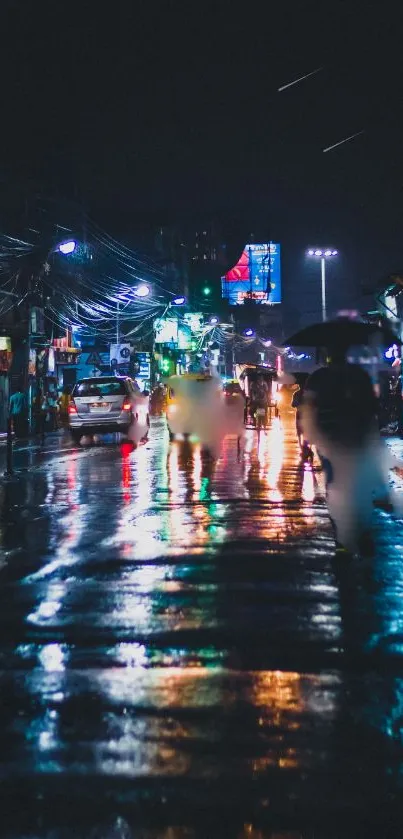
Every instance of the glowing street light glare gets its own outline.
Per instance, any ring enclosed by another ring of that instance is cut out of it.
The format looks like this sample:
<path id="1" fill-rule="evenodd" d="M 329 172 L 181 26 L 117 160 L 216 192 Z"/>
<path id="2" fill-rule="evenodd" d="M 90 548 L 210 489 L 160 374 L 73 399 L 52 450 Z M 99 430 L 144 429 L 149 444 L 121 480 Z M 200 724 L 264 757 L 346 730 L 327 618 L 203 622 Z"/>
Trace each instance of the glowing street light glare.
<path id="1" fill-rule="evenodd" d="M 326 250 L 318 249 L 309 249 L 306 254 L 310 257 L 314 257 L 327 258 L 333 257 L 338 255 L 338 251 L 327 248 Z"/>
<path id="2" fill-rule="evenodd" d="M 248 329 L 245 329 L 243 334 L 247 337 L 252 337 L 254 334 L 254 330 L 250 328 L 246 328 Z"/>
<path id="3" fill-rule="evenodd" d="M 68 255 L 72 253 L 73 253 L 76 248 L 76 243 L 74 240 L 70 240 L 59 244 L 57 250 L 64 255 Z"/>
<path id="4" fill-rule="evenodd" d="M 184 305 L 186 302 L 186 297 L 184 296 L 177 296 L 179 297 L 175 297 L 171 302 L 171 305 L 178 306 Z"/>
<path id="5" fill-rule="evenodd" d="M 150 293 L 150 289 L 148 285 L 142 284 L 137 287 L 133 289 L 133 293 L 136 297 L 143 298 L 147 297 Z"/>
<path id="6" fill-rule="evenodd" d="M 219 323 L 219 318 L 216 316 L 212 316 L 209 321 L 211 325 L 215 325 Z"/>

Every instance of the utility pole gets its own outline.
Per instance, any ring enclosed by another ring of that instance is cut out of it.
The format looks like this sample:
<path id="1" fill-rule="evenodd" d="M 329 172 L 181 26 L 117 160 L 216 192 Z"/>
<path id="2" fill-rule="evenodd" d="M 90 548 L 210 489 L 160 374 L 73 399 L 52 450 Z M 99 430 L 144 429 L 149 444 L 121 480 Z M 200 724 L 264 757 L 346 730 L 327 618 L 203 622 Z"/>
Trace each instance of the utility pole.
<path id="1" fill-rule="evenodd" d="M 266 287 L 267 299 L 269 303 L 270 301 L 271 287 L 271 240 L 269 240 L 268 249 L 268 258 L 267 279 L 267 283 Z"/>
<path id="2" fill-rule="evenodd" d="M 322 308 L 322 321 L 326 322 L 327 318 L 326 303 L 326 260 L 324 256 L 321 259 L 321 286 Z"/>

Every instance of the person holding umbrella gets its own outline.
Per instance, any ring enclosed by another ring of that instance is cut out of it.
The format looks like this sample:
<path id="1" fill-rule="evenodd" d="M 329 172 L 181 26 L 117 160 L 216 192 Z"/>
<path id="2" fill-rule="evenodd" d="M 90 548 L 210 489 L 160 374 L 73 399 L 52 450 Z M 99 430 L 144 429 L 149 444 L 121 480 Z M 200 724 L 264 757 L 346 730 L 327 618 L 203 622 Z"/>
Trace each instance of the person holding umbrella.
<path id="1" fill-rule="evenodd" d="M 344 550 L 350 554 L 371 555 L 374 549 L 371 527 L 371 520 L 374 496 L 381 499 L 383 507 L 390 508 L 386 462 L 382 451 L 377 420 L 378 405 L 371 377 L 359 366 L 346 361 L 348 347 L 352 344 L 365 343 L 365 323 L 348 324 L 347 330 L 337 322 L 337 330 L 333 324 L 320 324 L 320 345 L 329 347 L 327 365 L 315 371 L 307 380 L 302 407 L 302 426 L 304 434 L 317 449 L 325 472 L 329 512 L 335 528 L 337 550 Z M 373 335 L 373 324 L 368 324 L 367 344 Z M 312 334 L 313 326 L 309 335 L 309 346 L 316 345 Z M 327 342 L 324 330 L 326 326 L 330 326 Z M 286 343 L 293 344 L 293 337 Z"/>
<path id="2" fill-rule="evenodd" d="M 327 495 L 329 510 L 336 532 L 336 547 L 352 554 L 368 555 L 373 553 L 373 541 L 371 531 L 371 519 L 374 494 L 387 499 L 386 477 L 383 473 L 379 434 L 377 426 L 377 401 L 370 376 L 359 365 L 348 364 L 333 351 L 330 358 L 329 366 L 318 370 L 308 379 L 304 396 L 302 425 L 306 436 L 316 444 L 326 477 Z"/>

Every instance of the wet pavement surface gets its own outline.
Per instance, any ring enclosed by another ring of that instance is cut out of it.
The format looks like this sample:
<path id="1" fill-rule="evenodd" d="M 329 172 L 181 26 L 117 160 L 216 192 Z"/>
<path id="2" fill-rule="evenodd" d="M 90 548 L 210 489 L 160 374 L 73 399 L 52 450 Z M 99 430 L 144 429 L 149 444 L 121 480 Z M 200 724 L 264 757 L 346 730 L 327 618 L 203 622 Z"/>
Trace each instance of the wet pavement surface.
<path id="1" fill-rule="evenodd" d="M 235 437 L 226 437 L 218 461 L 208 458 L 197 443 L 169 442 L 164 420 L 153 420 L 149 442 L 136 449 L 114 443 L 78 449 L 63 435 L 47 442 L 43 450 L 29 443 L 15 446 L 16 478 L 0 483 L 0 791 L 1 837 L 101 837 L 111 839 L 222 837 L 292 839 L 345 836 L 398 836 L 403 812 L 403 529 L 388 513 L 374 511 L 378 554 L 371 565 L 335 563 L 332 527 L 326 510 L 322 473 L 300 464 L 292 415 L 285 413 L 258 442 L 256 433 L 248 431 L 239 457 Z"/>

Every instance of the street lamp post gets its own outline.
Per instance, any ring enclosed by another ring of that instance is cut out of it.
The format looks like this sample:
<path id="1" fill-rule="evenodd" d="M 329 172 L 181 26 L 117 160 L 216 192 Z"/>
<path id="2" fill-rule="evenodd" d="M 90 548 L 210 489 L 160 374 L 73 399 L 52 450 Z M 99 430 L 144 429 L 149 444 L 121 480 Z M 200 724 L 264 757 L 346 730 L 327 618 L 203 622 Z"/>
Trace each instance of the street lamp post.
<path id="1" fill-rule="evenodd" d="M 116 344 L 119 345 L 120 341 L 120 304 L 121 303 L 117 302 L 116 321 Z"/>
<path id="2" fill-rule="evenodd" d="M 322 320 L 324 323 L 327 319 L 326 294 L 326 260 L 338 255 L 338 251 L 330 249 L 323 250 L 321 249 L 310 249 L 308 252 L 308 256 L 312 258 L 316 258 L 320 259 L 321 265 L 321 290 L 322 312 Z"/>
<path id="3" fill-rule="evenodd" d="M 49 273 L 50 267 L 48 261 L 53 254 L 60 253 L 65 257 L 73 254 L 76 249 L 78 243 L 73 239 L 60 241 L 52 246 L 48 251 L 43 262 L 43 254 L 40 263 L 40 267 L 36 269 L 30 280 L 29 290 L 30 292 L 30 297 L 28 309 L 28 364 L 32 346 L 35 341 L 34 333 L 32 327 L 32 305 L 31 301 L 32 287 L 32 279 L 42 282 L 42 296 L 43 294 L 43 275 Z M 29 385 L 28 394 L 28 423 L 29 433 L 31 434 L 33 430 L 34 421 L 32 410 L 32 385 Z M 36 366 L 36 386 L 41 380 L 38 375 L 38 369 Z"/>

